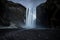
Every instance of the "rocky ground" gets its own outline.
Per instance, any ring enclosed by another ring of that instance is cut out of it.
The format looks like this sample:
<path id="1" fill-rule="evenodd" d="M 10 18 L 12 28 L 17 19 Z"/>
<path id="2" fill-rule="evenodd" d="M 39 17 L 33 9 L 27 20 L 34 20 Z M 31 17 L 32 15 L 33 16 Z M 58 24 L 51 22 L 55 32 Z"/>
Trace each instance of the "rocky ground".
<path id="1" fill-rule="evenodd" d="M 28 29 L 30 30 L 22 29 L 23 30 L 19 29 L 7 29 L 3 30 L 0 30 L 0 40 L 59 40 L 59 35 L 60 37 L 59 32 L 60 30 L 54 29 Z"/>

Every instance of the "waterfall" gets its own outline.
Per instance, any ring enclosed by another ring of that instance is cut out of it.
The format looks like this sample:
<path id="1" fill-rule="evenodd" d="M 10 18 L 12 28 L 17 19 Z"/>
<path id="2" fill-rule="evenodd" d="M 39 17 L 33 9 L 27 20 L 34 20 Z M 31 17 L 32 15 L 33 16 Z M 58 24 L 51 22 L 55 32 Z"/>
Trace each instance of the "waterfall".
<path id="1" fill-rule="evenodd" d="M 36 27 L 35 23 L 36 25 L 36 7 L 40 5 L 42 3 L 44 3 L 48 0 L 10 0 L 8 1 L 12 1 L 16 3 L 20 3 L 22 5 L 26 8 L 26 23 L 23 27 L 22 25 L 23 28 L 29 28 L 27 29 L 34 28 Z"/>
<path id="2" fill-rule="evenodd" d="M 36 24 L 35 26 L 36 22 L 36 11 L 33 11 L 37 9 L 35 8 L 27 8 L 26 11 L 26 28 L 35 28 Z"/>

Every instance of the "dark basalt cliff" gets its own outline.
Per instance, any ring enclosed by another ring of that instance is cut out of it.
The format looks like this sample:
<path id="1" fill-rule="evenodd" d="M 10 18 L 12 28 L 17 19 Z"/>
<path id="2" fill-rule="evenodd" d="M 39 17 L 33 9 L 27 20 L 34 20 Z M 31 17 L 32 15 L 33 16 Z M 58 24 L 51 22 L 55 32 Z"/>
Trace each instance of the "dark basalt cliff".
<path id="1" fill-rule="evenodd" d="M 49 28 L 60 28 L 60 16 L 59 13 L 60 13 L 59 11 L 60 11 L 60 4 L 59 3 L 60 3 L 60 1 L 59 0 L 47 0 L 47 2 L 40 5 L 37 8 L 37 21 L 39 21 L 37 22 L 39 25 L 41 23 L 45 25 L 48 25 Z M 39 22 L 39 23 L 38 23 Z"/>
<path id="2" fill-rule="evenodd" d="M 60 3 L 59 5 L 60 1 L 58 0 L 49 0 L 47 1 L 48 9 L 48 22 L 50 27 L 60 28 L 60 13 L 59 15 L 60 11 L 59 13 L 60 9 Z"/>
<path id="3" fill-rule="evenodd" d="M 4 2 L 4 0 L 0 0 L 0 25 L 9 26 L 10 24 L 10 22 L 14 22 L 15 23 L 19 21 L 21 24 L 21 22 L 24 23 L 25 16 L 26 12 L 26 8 L 23 6 L 17 3 L 16 3 L 9 1 L 5 0 Z"/>
<path id="4" fill-rule="evenodd" d="M 6 5 L 6 2 L 8 1 L 5 0 L 0 0 L 0 25 L 9 26 L 10 25 L 8 17 L 8 11 L 7 13 L 8 9 Z M 6 14 L 7 14 L 7 15 L 6 16 Z"/>

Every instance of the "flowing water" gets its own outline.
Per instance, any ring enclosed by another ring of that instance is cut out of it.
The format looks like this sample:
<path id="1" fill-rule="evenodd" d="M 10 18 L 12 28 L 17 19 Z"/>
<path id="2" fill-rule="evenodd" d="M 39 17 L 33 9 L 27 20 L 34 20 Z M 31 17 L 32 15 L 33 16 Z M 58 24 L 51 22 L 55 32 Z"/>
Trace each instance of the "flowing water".
<path id="1" fill-rule="evenodd" d="M 34 28 L 36 25 L 35 26 L 36 22 L 36 8 L 27 8 L 26 13 L 26 27 L 29 28 Z M 35 11 L 34 12 L 34 10 L 35 10 Z"/>

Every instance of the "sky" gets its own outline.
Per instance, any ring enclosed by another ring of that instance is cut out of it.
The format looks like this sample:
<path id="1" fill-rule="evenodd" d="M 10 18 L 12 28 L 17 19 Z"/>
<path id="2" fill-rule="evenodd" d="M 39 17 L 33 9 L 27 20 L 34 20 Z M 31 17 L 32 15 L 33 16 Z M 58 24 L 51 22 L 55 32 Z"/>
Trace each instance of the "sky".
<path id="1" fill-rule="evenodd" d="M 36 7 L 42 3 L 46 2 L 46 0 L 8 0 L 10 1 L 21 4 L 22 5 L 27 8 L 28 6 L 28 8 L 31 7 Z"/>

